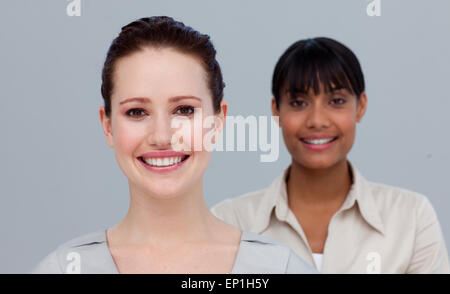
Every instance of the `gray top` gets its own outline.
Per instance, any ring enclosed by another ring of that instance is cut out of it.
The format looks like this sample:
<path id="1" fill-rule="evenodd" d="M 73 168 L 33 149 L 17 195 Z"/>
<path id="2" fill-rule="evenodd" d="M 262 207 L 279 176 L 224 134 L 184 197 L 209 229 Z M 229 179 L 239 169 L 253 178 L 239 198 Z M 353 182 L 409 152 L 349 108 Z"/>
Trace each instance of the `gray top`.
<path id="1" fill-rule="evenodd" d="M 106 241 L 106 230 L 102 230 L 75 238 L 61 245 L 42 260 L 32 272 L 36 274 L 55 274 L 70 273 L 93 274 L 117 274 L 119 273 L 112 256 Z M 310 274 L 317 273 L 311 266 L 301 259 L 289 248 L 276 241 L 260 235 L 247 231 L 242 231 L 240 244 L 234 265 L 231 274 Z"/>

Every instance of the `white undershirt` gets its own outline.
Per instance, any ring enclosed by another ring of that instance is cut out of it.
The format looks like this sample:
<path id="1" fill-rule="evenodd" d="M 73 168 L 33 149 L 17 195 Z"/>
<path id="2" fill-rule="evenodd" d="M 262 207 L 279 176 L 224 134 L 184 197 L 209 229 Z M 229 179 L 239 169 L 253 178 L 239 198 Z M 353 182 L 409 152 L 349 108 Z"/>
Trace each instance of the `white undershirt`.
<path id="1" fill-rule="evenodd" d="M 322 267 L 322 262 L 323 254 L 315 253 L 313 253 L 313 258 L 317 267 L 317 270 L 320 271 L 321 271 Z"/>

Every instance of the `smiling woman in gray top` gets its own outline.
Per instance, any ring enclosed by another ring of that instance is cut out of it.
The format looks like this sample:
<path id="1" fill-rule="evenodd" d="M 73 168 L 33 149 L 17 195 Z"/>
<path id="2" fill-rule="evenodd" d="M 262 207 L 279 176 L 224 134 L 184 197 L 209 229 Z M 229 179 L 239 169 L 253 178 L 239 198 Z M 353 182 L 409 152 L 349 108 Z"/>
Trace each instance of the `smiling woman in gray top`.
<path id="1" fill-rule="evenodd" d="M 111 274 L 118 274 L 119 270 L 109 249 L 106 239 L 106 231 L 100 231 L 79 237 L 67 242 L 50 254 L 34 269 L 33 273 L 60 273 Z M 295 255 L 289 248 L 271 239 L 246 231 L 242 231 L 239 248 L 231 272 L 233 274 L 264 274 L 315 273 L 315 271 L 302 260 Z"/>
<path id="2" fill-rule="evenodd" d="M 109 48 L 102 74 L 102 94 L 105 105 L 99 108 L 100 121 L 109 146 L 113 148 L 119 165 L 129 182 L 130 202 L 128 213 L 122 221 L 111 228 L 80 237 L 66 243 L 50 254 L 35 268 L 34 273 L 312 273 L 313 269 L 285 246 L 250 232 L 243 231 L 216 218 L 209 210 L 205 202 L 203 192 L 203 175 L 209 163 L 211 154 L 207 137 L 212 144 L 222 130 L 228 106 L 222 99 L 224 86 L 219 65 L 215 58 L 215 50 L 207 35 L 202 34 L 168 17 L 152 17 L 138 20 L 125 26 Z M 204 120 L 213 118 L 213 124 L 205 127 Z"/>

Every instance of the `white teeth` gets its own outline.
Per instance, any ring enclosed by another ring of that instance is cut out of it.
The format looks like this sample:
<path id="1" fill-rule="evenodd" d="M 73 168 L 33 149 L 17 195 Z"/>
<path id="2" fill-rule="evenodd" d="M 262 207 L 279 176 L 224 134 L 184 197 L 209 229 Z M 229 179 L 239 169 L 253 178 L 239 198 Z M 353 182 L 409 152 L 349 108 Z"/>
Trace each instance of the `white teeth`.
<path id="1" fill-rule="evenodd" d="M 161 167 L 174 165 L 177 164 L 182 161 L 182 157 L 169 157 L 165 158 L 148 158 L 143 160 L 149 165 L 153 166 L 157 166 Z"/>
<path id="2" fill-rule="evenodd" d="M 302 140 L 310 144 L 319 145 L 326 144 L 334 140 L 336 138 L 329 138 L 327 139 L 318 139 L 310 140 L 304 139 Z"/>

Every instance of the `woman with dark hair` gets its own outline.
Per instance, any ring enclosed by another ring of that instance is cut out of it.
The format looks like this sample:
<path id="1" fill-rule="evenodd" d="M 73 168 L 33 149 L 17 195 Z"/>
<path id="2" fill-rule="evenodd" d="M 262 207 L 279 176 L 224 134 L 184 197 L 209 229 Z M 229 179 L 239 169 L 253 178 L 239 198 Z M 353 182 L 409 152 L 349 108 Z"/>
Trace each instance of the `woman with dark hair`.
<path id="1" fill-rule="evenodd" d="M 199 148 L 193 147 L 193 142 L 206 140 L 208 134 L 216 135 L 221 132 L 228 106 L 223 100 L 223 84 L 221 70 L 215 58 L 216 52 L 208 36 L 200 33 L 169 17 L 152 17 L 138 20 L 125 26 L 109 48 L 103 70 L 101 91 L 105 104 L 99 108 L 100 120 L 109 146 L 113 148 L 119 165 L 129 182 L 130 202 L 128 213 L 121 222 L 110 228 L 76 238 L 60 246 L 46 257 L 35 269 L 33 273 L 311 273 L 315 271 L 285 246 L 268 238 L 246 231 L 242 231 L 216 218 L 209 210 L 204 200 L 202 184 L 204 172 L 209 164 L 211 153 L 204 144 Z M 214 124 L 204 124 L 207 117 L 214 118 Z"/>
<path id="2" fill-rule="evenodd" d="M 324 273 L 450 273 L 446 247 L 435 211 L 426 197 L 407 190 L 367 181 L 346 157 L 354 142 L 356 126 L 362 119 L 366 111 L 367 101 L 363 74 L 358 60 L 351 50 L 337 41 L 327 38 L 313 38 L 299 41 L 290 46 L 280 58 L 274 70 L 272 86 L 272 114 L 278 117 L 285 144 L 292 158 L 290 166 L 272 184 L 268 189 L 255 192 L 221 202 L 212 209 L 218 217 L 238 227 L 273 238 L 291 247 L 298 255 Z"/>

